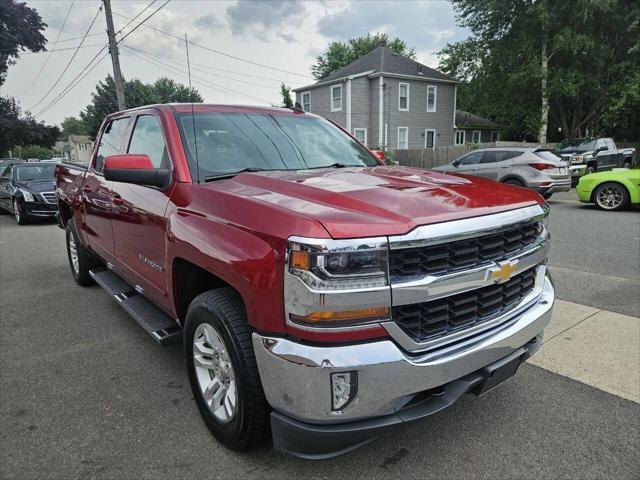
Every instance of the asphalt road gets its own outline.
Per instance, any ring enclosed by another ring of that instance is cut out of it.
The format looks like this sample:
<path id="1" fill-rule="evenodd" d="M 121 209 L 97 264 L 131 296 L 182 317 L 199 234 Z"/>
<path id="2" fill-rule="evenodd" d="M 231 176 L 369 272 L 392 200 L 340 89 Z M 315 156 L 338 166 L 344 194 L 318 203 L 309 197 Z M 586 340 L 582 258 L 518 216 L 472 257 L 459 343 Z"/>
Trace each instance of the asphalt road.
<path id="1" fill-rule="evenodd" d="M 218 445 L 201 422 L 192 399 L 179 346 L 159 347 L 98 287 L 80 288 L 72 281 L 65 253 L 63 232 L 51 224 L 18 227 L 10 216 L 0 216 L 0 478 L 267 478 L 571 478 L 638 478 L 640 474 L 640 405 L 525 363 L 515 378 L 482 398 L 468 396 L 449 410 L 421 422 L 405 426 L 348 455 L 325 462 L 308 462 L 273 453 L 270 440 L 253 452 L 238 454 Z M 620 288 L 632 288 L 638 280 L 638 241 L 624 235 L 638 236 L 638 213 L 602 213 L 557 200 L 552 209 L 553 252 L 551 263 L 560 297 L 625 312 L 625 300 L 634 308 L 633 291 L 615 298 Z"/>
<path id="2" fill-rule="evenodd" d="M 596 209 L 593 205 L 579 203 L 574 191 L 554 195 L 549 201 L 551 207 L 550 218 L 550 227 L 552 244 L 550 254 L 550 270 L 556 283 L 558 297 L 564 300 L 625 314 L 640 317 L 640 209 L 616 212 L 608 212 Z"/>

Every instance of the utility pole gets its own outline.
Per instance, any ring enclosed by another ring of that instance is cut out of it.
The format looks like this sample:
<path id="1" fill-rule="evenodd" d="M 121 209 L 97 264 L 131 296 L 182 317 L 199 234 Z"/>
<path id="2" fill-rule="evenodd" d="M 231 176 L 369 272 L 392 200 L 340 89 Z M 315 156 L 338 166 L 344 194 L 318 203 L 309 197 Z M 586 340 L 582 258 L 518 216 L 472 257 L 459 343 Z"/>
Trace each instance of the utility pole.
<path id="1" fill-rule="evenodd" d="M 117 44 L 115 37 L 112 14 L 111 9 L 110 0 L 103 0 L 107 25 L 107 29 L 109 44 L 109 49 L 112 61 L 118 109 L 121 111 L 126 109 L 125 93 L 124 88 L 124 83 L 121 72 L 119 60 L 119 56 Z"/>

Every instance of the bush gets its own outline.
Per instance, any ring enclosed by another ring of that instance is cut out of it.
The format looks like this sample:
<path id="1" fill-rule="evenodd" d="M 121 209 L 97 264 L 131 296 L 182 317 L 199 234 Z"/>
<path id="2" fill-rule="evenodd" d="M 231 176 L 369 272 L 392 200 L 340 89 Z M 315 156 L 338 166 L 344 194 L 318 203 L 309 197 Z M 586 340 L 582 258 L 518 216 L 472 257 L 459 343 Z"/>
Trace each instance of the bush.
<path id="1" fill-rule="evenodd" d="M 44 147 L 37 145 L 28 145 L 22 148 L 18 147 L 14 148 L 14 152 L 19 152 L 19 158 L 23 159 L 36 158 L 41 160 L 44 159 L 48 159 L 54 156 L 54 152 L 51 148 Z"/>

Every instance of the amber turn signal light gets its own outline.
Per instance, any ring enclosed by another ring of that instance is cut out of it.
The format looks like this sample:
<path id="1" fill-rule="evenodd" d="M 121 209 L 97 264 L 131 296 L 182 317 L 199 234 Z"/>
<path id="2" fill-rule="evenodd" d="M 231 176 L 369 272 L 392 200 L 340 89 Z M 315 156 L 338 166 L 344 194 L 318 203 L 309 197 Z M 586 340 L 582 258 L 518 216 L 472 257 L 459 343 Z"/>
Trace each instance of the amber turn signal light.
<path id="1" fill-rule="evenodd" d="M 383 320 L 390 318 L 390 311 L 389 307 L 374 307 L 365 309 L 342 311 L 322 311 L 312 312 L 308 315 L 302 316 L 291 314 L 291 318 L 295 323 L 314 324 L 323 323 L 364 321 Z"/>
<path id="2" fill-rule="evenodd" d="M 309 255 L 307 252 L 297 251 L 292 251 L 290 254 L 289 263 L 291 268 L 294 268 L 304 270 L 308 270 L 310 265 Z"/>

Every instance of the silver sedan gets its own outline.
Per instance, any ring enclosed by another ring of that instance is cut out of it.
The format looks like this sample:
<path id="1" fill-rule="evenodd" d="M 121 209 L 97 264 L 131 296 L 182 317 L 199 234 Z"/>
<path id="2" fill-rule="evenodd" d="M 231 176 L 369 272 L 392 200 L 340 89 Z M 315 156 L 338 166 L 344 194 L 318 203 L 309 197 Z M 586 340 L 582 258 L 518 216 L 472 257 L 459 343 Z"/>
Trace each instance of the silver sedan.
<path id="1" fill-rule="evenodd" d="M 569 191 L 571 187 L 571 178 L 568 167 L 568 163 L 549 151 L 536 148 L 505 147 L 495 148 L 477 149 L 461 157 L 452 163 L 433 168 L 433 170 L 450 173 L 458 173 L 484 177 L 504 183 L 520 186 L 536 190 L 545 198 L 549 198 L 554 192 Z"/>

